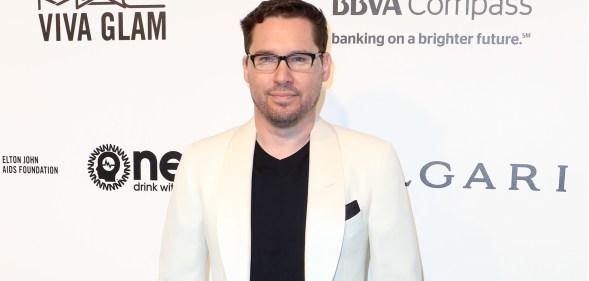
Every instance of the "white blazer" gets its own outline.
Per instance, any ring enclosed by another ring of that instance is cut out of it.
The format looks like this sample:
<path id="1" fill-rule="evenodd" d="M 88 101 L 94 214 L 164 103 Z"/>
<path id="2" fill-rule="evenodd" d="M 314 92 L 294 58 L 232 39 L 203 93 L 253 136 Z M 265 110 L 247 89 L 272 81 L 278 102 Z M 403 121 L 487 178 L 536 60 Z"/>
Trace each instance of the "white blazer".
<path id="1" fill-rule="evenodd" d="M 372 281 L 422 281 L 422 272 L 415 228 L 407 191 L 399 161 L 390 143 L 364 134 L 330 124 L 318 118 L 310 135 L 309 177 L 305 245 L 305 281 L 348 280 L 358 281 L 367 280 L 367 271 L 369 262 Z M 255 125 L 253 119 L 246 124 L 192 144 L 185 150 L 176 174 L 165 226 L 160 259 L 160 281 L 206 281 L 211 273 L 214 281 L 250 281 L 250 226 L 252 166 L 256 135 Z M 356 201 L 361 211 L 346 221 L 346 204 Z"/>

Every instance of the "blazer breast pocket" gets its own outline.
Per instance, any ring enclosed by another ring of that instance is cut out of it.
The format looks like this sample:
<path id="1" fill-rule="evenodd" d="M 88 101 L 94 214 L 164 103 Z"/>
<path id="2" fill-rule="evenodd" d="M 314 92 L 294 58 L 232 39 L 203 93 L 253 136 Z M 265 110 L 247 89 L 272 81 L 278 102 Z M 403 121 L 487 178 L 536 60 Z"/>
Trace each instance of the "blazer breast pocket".
<path id="1" fill-rule="evenodd" d="M 345 205 L 345 219 L 346 221 L 357 215 L 360 211 L 360 208 L 358 204 L 357 200 L 355 200 Z"/>
<path id="2" fill-rule="evenodd" d="M 355 239 L 362 231 L 365 225 L 365 222 L 362 216 L 362 213 L 358 203 L 356 200 L 355 200 L 345 205 L 345 233 L 344 235 L 346 240 L 351 239 Z"/>

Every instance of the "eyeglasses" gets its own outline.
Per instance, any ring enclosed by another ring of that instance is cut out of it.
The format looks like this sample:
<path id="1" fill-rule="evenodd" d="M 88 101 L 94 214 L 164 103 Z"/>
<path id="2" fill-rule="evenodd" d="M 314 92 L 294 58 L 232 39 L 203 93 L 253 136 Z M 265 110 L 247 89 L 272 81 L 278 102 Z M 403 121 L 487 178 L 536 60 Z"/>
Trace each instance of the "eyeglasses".
<path id="1" fill-rule="evenodd" d="M 316 54 L 308 53 L 295 53 L 285 56 L 280 56 L 272 54 L 248 54 L 248 56 L 251 60 L 255 69 L 261 72 L 271 72 L 275 71 L 278 67 L 281 61 L 284 60 L 289 68 L 293 71 L 300 72 L 307 72 L 311 70 L 314 61 L 317 56 L 323 55 L 323 53 L 314 53 Z"/>

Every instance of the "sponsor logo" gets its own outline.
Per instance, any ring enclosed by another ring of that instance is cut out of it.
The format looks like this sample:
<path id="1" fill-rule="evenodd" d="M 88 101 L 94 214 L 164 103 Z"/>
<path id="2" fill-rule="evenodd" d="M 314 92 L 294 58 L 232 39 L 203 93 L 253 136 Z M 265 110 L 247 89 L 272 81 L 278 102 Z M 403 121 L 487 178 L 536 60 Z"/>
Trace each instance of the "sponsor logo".
<path id="1" fill-rule="evenodd" d="M 133 180 L 133 191 L 171 191 L 173 188 L 173 183 L 177 167 L 181 158 L 181 154 L 176 151 L 170 151 L 166 153 L 158 160 L 155 154 L 149 150 L 137 151 L 132 152 L 132 159 L 129 159 L 126 152 L 118 146 L 111 144 L 106 144 L 98 147 L 91 153 L 88 162 L 88 172 L 91 180 L 95 185 L 104 190 L 110 191 L 119 189 L 126 185 L 129 180 Z M 147 176 L 144 168 L 148 168 L 149 175 Z M 161 175 L 163 179 L 160 179 L 158 175 Z"/>
<path id="2" fill-rule="evenodd" d="M 152 0 L 137 0 L 144 2 L 139 3 L 122 0 L 38 0 L 38 10 L 43 12 L 38 15 L 42 37 L 44 41 L 92 41 L 98 39 L 105 41 L 119 40 L 123 41 L 146 40 L 166 40 L 166 18 L 165 5 L 158 3 L 145 3 Z M 100 30 L 100 36 L 96 35 L 93 30 Z"/>
<path id="3" fill-rule="evenodd" d="M 402 15 L 407 12 L 412 15 L 430 15 L 435 16 L 442 15 L 447 16 L 451 15 L 468 17 L 472 20 L 479 16 L 487 15 L 492 16 L 498 16 L 505 15 L 509 16 L 518 15 L 530 15 L 533 9 L 531 5 L 527 4 L 525 0 L 467 0 L 463 1 L 459 0 L 408 0 L 400 4 L 398 0 L 333 0 L 333 15 L 350 15 L 354 16 L 365 15 Z"/>
<path id="4" fill-rule="evenodd" d="M 116 145 L 107 144 L 109 145 L 103 145 L 97 148 L 92 152 L 88 161 L 88 171 L 91 179 L 95 185 L 104 190 L 110 191 L 119 189 L 121 187 L 127 182 L 130 174 L 130 164 L 126 153 Z"/>
<path id="5" fill-rule="evenodd" d="M 163 8 L 166 6 L 162 4 L 128 4 L 126 0 L 75 0 L 75 8 L 78 9 L 88 5 L 114 5 L 118 6 L 122 8 Z M 56 1 L 52 0 L 38 0 L 38 9 L 41 10 L 41 5 L 51 5 L 60 6 L 67 2 L 70 2 L 70 0 L 60 0 Z"/>
<path id="6" fill-rule="evenodd" d="M 2 166 L 1 173 L 4 174 L 22 174 L 33 175 L 31 174 L 40 175 L 59 175 L 59 167 L 56 165 L 48 165 L 44 164 L 40 161 L 40 157 L 36 155 L 1 155 L 1 168 Z"/>
<path id="7" fill-rule="evenodd" d="M 535 179 L 538 174 L 538 169 L 532 164 L 510 164 L 511 173 L 509 186 L 508 189 L 505 183 L 501 185 L 506 189 L 514 191 L 521 190 L 529 190 L 533 191 L 550 190 L 557 192 L 567 192 L 565 184 L 568 165 L 558 165 L 552 171 L 554 179 L 558 179 L 553 182 L 550 187 L 537 185 Z M 440 189 L 451 187 L 456 174 L 452 172 L 452 167 L 449 163 L 442 161 L 432 161 L 425 164 L 420 170 L 419 178 L 424 185 L 431 188 Z M 492 190 L 498 189 L 493 179 L 493 174 L 489 173 L 484 163 L 477 163 L 472 170 L 469 177 L 460 181 L 464 189 L 481 188 Z M 542 184 L 547 184 L 547 180 L 542 180 Z M 410 185 L 412 181 L 407 181 L 406 186 Z"/>

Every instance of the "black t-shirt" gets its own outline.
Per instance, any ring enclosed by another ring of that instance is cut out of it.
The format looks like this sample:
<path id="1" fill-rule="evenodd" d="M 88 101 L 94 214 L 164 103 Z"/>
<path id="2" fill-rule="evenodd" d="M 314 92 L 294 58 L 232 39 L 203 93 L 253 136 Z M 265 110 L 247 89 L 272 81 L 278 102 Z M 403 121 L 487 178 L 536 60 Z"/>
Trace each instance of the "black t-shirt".
<path id="1" fill-rule="evenodd" d="M 253 164 L 252 182 L 251 223 L 251 281 L 304 281 L 304 264 L 305 230 L 308 184 L 309 164 L 309 142 L 294 154 L 286 158 L 279 160 L 266 153 L 256 141 Z"/>

